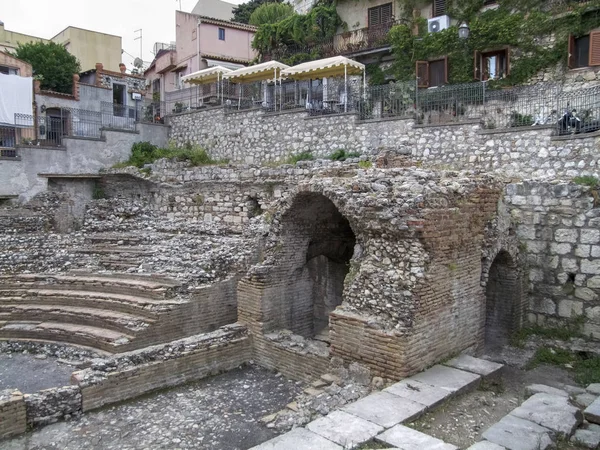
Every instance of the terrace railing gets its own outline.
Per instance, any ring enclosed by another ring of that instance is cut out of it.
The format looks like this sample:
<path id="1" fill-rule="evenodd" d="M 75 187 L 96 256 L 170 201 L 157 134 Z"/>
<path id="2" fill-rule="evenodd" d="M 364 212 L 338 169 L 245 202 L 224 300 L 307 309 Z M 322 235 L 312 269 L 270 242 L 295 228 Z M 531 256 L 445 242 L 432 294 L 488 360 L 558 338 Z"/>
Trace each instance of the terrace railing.
<path id="1" fill-rule="evenodd" d="M 101 103 L 102 118 L 101 122 L 103 127 L 106 128 L 122 130 L 128 130 L 132 131 L 135 130 L 135 123 L 141 115 L 141 105 L 139 109 L 135 107 L 106 102 Z"/>

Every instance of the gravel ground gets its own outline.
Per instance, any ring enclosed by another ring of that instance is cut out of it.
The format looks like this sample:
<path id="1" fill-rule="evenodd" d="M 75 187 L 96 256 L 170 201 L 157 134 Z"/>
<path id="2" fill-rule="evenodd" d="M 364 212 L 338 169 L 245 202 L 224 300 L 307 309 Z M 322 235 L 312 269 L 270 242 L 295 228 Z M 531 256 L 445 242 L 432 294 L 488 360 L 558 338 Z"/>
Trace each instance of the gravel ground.
<path id="1" fill-rule="evenodd" d="M 302 385 L 286 379 L 262 368 L 250 366 L 192 384 L 157 393 L 126 403 L 87 414 L 73 421 L 57 423 L 0 444 L 1 450 L 90 449 L 152 449 L 197 449 L 226 450 L 247 449 L 274 437 L 278 433 L 259 422 L 260 418 L 281 409 L 302 391 Z"/>
<path id="2" fill-rule="evenodd" d="M 73 371 L 78 370 L 72 366 L 63 364 L 57 362 L 57 358 L 49 357 L 42 354 L 38 355 L 30 354 L 0 354 L 0 390 L 5 389 L 18 389 L 24 393 L 33 393 L 43 389 L 65 386 L 70 384 L 70 377 Z"/>

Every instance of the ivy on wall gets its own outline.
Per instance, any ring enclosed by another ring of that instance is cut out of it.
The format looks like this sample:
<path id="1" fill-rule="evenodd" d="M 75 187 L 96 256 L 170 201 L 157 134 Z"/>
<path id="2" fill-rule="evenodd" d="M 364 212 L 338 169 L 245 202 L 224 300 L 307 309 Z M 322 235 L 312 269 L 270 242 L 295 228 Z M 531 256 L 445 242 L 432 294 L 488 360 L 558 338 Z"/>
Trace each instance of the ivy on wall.
<path id="1" fill-rule="evenodd" d="M 549 11 L 544 0 L 499 0 L 499 7 L 481 12 L 483 0 L 449 1 L 448 14 L 456 20 L 469 23 L 470 33 L 469 39 L 461 40 L 458 36 L 458 29 L 455 25 L 437 33 L 427 33 L 427 21 L 423 18 L 415 18 L 411 24 L 394 26 L 390 32 L 394 62 L 392 70 L 397 80 L 407 81 L 415 78 L 415 62 L 421 60 L 431 60 L 444 56 L 448 56 L 448 82 L 453 83 L 469 82 L 474 80 L 474 51 L 491 51 L 508 47 L 512 48 L 510 66 L 510 73 L 506 79 L 498 80 L 499 84 L 522 84 L 540 71 L 555 66 L 560 63 L 566 65 L 568 49 L 568 38 L 570 34 L 577 36 L 583 35 L 600 26 L 600 0 L 593 0 L 585 4 L 564 1 L 570 6 Z M 403 9 L 418 7 L 419 2 L 414 0 L 399 0 Z M 412 30 L 418 25 L 419 34 L 415 36 Z"/>

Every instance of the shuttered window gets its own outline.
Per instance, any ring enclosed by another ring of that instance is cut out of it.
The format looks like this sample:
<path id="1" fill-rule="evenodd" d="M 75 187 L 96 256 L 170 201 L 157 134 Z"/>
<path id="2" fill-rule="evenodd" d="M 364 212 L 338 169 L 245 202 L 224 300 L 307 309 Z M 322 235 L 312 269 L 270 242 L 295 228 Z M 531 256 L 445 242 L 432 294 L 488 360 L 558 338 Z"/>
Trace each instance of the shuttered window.
<path id="1" fill-rule="evenodd" d="M 600 31 L 595 31 L 590 33 L 589 38 L 589 66 L 596 66 L 600 65 Z"/>
<path id="2" fill-rule="evenodd" d="M 433 3 L 433 17 L 436 17 L 441 16 L 446 14 L 446 0 L 434 0 Z"/>
<path id="3" fill-rule="evenodd" d="M 593 66 L 600 66 L 600 31 L 593 31 L 588 35 L 577 37 L 572 35 L 569 37 L 568 48 L 568 67 L 572 69 Z"/>
<path id="4" fill-rule="evenodd" d="M 443 57 L 442 59 L 431 61 L 416 61 L 416 71 L 418 83 L 418 87 L 423 88 L 439 86 L 444 85 L 448 83 L 448 57 Z"/>
<path id="5" fill-rule="evenodd" d="M 368 9 L 368 26 L 373 27 L 389 23 L 392 21 L 392 3 L 389 3 L 382 5 Z"/>

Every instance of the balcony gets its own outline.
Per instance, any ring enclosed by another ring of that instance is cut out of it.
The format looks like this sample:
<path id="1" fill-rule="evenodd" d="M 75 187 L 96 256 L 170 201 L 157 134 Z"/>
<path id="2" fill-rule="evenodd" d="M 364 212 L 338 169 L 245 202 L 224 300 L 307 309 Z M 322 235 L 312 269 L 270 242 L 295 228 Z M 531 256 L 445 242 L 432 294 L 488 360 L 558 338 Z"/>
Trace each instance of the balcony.
<path id="1" fill-rule="evenodd" d="M 353 56 L 389 49 L 390 45 L 388 35 L 391 28 L 399 22 L 390 21 L 384 24 L 372 27 L 368 27 L 336 34 L 332 39 L 308 45 L 287 45 L 283 44 L 268 54 L 263 55 L 263 61 L 274 60 L 284 61 L 295 56 L 307 55 L 300 61 L 294 61 L 295 64 L 313 59 L 324 58 L 340 55 Z"/>

